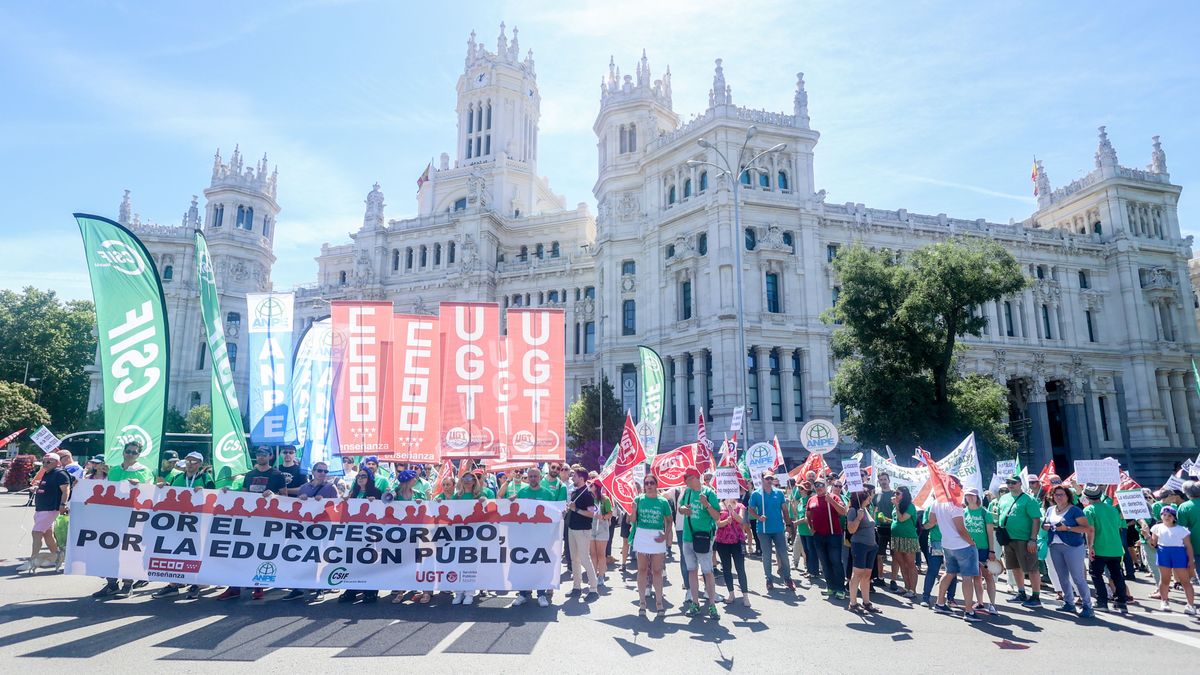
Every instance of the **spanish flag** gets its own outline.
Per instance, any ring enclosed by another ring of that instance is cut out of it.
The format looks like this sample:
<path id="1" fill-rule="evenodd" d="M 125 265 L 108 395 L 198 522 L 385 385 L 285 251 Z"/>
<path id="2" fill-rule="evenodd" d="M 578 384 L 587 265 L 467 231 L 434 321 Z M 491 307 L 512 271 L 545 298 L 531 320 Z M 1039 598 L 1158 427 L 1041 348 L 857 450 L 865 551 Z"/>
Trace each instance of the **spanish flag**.
<path id="1" fill-rule="evenodd" d="M 1038 196 L 1038 189 L 1037 185 L 1038 175 L 1038 166 L 1035 158 L 1033 162 L 1031 177 L 1031 181 L 1033 182 L 1034 186 L 1033 192 L 1034 196 Z"/>
<path id="2" fill-rule="evenodd" d="M 417 186 L 419 191 L 423 184 L 429 180 L 429 176 L 432 164 L 431 161 L 427 166 L 424 171 L 421 175 L 417 180 Z"/>

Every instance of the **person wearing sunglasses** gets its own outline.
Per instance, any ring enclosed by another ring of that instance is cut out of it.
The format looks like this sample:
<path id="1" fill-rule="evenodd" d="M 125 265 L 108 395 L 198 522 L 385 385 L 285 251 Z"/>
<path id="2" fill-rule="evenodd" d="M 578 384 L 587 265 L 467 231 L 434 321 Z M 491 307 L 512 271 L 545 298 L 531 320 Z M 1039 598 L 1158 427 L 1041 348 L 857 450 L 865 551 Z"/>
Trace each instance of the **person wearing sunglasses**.
<path id="1" fill-rule="evenodd" d="M 284 475 L 286 487 L 281 493 L 286 496 L 298 496 L 300 487 L 308 481 L 308 477 L 303 472 L 297 458 L 297 451 L 294 446 L 286 445 L 280 449 L 281 462 L 278 468 Z"/>
<path id="2" fill-rule="evenodd" d="M 296 497 L 302 501 L 310 499 L 318 500 L 339 497 L 338 492 L 333 483 L 328 480 L 328 465 L 324 462 L 318 462 L 313 465 L 310 480 L 298 487 Z M 302 589 L 294 588 L 281 598 L 286 602 L 303 598 L 310 602 L 317 601 L 324 591 L 312 589 Z"/>
<path id="3" fill-rule="evenodd" d="M 128 481 L 134 485 L 145 483 L 153 486 L 154 480 L 154 474 L 152 470 L 139 462 L 143 447 L 138 441 L 131 441 L 123 447 L 121 464 L 110 468 L 108 474 L 108 479 L 113 482 Z M 98 599 L 113 597 L 120 599 L 129 597 L 131 590 L 136 586 L 132 579 L 123 579 L 119 586 L 117 578 L 106 578 L 106 585 L 92 596 Z M 147 582 L 138 581 L 136 587 L 146 586 Z"/>

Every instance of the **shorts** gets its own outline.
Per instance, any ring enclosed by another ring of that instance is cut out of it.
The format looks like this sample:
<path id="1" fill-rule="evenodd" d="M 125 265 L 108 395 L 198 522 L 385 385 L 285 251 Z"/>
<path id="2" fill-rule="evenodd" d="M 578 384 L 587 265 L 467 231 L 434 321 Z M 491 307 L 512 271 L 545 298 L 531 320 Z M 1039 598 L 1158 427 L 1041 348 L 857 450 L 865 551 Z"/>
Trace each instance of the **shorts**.
<path id="1" fill-rule="evenodd" d="M 713 574 L 713 557 L 711 551 L 707 553 L 701 554 L 696 553 L 692 547 L 692 542 L 688 541 L 683 541 L 681 546 L 683 553 L 683 558 L 686 569 L 690 572 L 699 568 L 699 572 L 703 574 Z"/>
<path id="2" fill-rule="evenodd" d="M 611 532 L 609 518 L 601 518 L 595 520 L 591 530 L 590 537 L 592 541 L 601 541 L 608 542 Z"/>
<path id="3" fill-rule="evenodd" d="M 1003 556 L 1006 570 L 1019 570 L 1025 573 L 1033 573 L 1039 570 L 1038 558 L 1036 548 L 1032 553 L 1028 549 L 1028 541 L 1023 540 L 1019 541 L 1013 540 L 1006 544 L 1003 549 Z"/>
<path id="4" fill-rule="evenodd" d="M 986 565 L 988 561 L 989 556 L 991 553 L 991 549 L 977 549 L 977 553 L 979 565 L 982 567 Z"/>
<path id="5" fill-rule="evenodd" d="M 878 551 L 878 546 L 864 543 L 851 542 L 852 566 L 856 569 L 873 569 L 875 564 L 875 558 Z"/>
<path id="6" fill-rule="evenodd" d="M 1160 568 L 1175 569 L 1188 569 L 1188 557 L 1186 547 L 1164 547 L 1160 546 L 1157 550 L 1157 564 Z"/>
<path id="7" fill-rule="evenodd" d="M 634 536 L 633 547 L 635 552 L 639 554 L 646 554 L 650 555 L 665 554 L 667 545 L 666 539 L 660 542 L 655 541 L 656 537 L 660 534 L 660 531 L 654 530 L 638 529 Z"/>
<path id="8" fill-rule="evenodd" d="M 55 521 L 59 513 L 56 509 L 51 511 L 35 511 L 34 515 L 32 531 L 39 533 L 52 532 Z"/>
<path id="9" fill-rule="evenodd" d="M 979 562 L 977 549 L 970 546 L 958 549 L 945 549 L 943 553 L 946 567 L 946 573 L 966 578 L 979 576 Z"/>
<path id="10" fill-rule="evenodd" d="M 920 551 L 918 539 L 914 538 L 893 536 L 890 541 L 892 553 L 897 553 L 895 552 L 914 554 Z"/>
<path id="11" fill-rule="evenodd" d="M 628 519 L 622 518 L 620 526 L 620 535 L 622 539 L 627 539 L 631 536 L 632 525 Z"/>

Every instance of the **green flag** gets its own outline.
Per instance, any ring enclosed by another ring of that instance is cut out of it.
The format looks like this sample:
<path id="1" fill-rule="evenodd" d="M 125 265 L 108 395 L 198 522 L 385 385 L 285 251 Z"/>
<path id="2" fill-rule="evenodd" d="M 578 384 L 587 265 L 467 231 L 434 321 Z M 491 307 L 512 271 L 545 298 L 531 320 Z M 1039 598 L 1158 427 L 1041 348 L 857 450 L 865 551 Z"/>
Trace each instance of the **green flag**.
<path id="1" fill-rule="evenodd" d="M 1200 394 L 1200 370 L 1197 369 L 1197 365 L 1194 358 L 1191 359 L 1191 364 L 1193 371 L 1194 379 L 1194 383 L 1197 389 L 1197 393 Z"/>
<path id="2" fill-rule="evenodd" d="M 106 463 L 113 466 L 122 464 L 122 449 L 127 442 L 136 441 L 143 445 L 142 462 L 158 473 L 168 386 L 169 360 L 169 341 L 165 303 L 159 278 L 153 259 L 137 237 L 116 222 L 97 216 L 76 213 L 75 217 L 81 231 L 95 303 L 100 363 L 104 393 L 104 451 Z"/>
<path id="3" fill-rule="evenodd" d="M 642 384 L 640 394 L 641 399 L 639 420 L 636 430 L 645 450 L 647 460 L 651 460 L 656 456 L 659 446 L 663 418 L 664 398 L 664 368 L 659 356 L 651 347 L 639 346 Z"/>
<path id="4" fill-rule="evenodd" d="M 242 419 L 233 380 L 223 328 L 220 319 L 221 315 L 213 268 L 205 237 L 198 229 L 195 234 L 195 243 L 201 312 L 208 344 L 212 371 L 211 388 L 212 460 L 217 488 L 231 485 L 235 477 L 249 471 L 248 452 Z"/>

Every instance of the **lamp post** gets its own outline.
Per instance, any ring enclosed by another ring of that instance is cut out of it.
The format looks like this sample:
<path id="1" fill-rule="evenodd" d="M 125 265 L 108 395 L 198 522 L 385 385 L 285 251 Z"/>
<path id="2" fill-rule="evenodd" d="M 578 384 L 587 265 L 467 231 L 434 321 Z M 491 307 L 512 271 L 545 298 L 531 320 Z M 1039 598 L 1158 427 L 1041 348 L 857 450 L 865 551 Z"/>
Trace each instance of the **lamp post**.
<path id="1" fill-rule="evenodd" d="M 703 160 L 689 160 L 687 164 L 693 166 L 707 165 L 715 168 L 718 172 L 718 178 L 725 177 L 730 181 L 733 200 L 734 223 L 733 242 L 735 261 L 735 288 L 736 300 L 735 307 L 738 323 L 738 347 L 740 355 L 737 378 L 738 390 L 737 400 L 743 409 L 744 419 L 748 425 L 750 413 L 747 397 L 747 364 L 748 354 L 745 342 L 745 326 L 744 315 L 742 253 L 744 242 L 737 242 L 737 236 L 743 232 L 740 223 L 740 180 L 743 173 L 759 159 L 766 155 L 786 149 L 786 144 L 780 143 L 756 154 L 746 162 L 742 161 L 750 141 L 757 133 L 757 127 L 752 125 L 747 129 L 745 139 L 739 151 L 736 164 L 732 164 L 717 146 L 703 138 L 698 139 L 698 145 L 702 148 L 713 151 L 720 158 L 721 164 Z"/>

